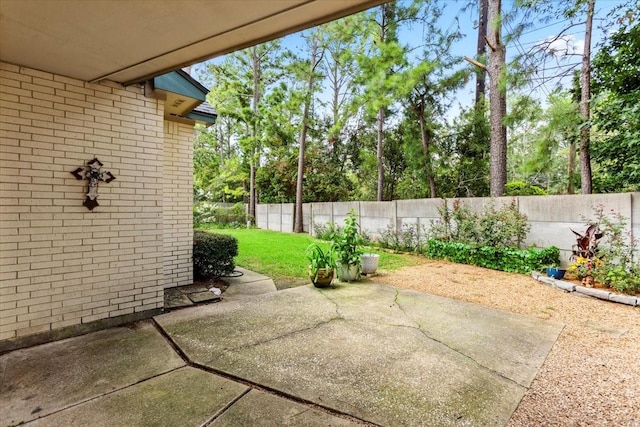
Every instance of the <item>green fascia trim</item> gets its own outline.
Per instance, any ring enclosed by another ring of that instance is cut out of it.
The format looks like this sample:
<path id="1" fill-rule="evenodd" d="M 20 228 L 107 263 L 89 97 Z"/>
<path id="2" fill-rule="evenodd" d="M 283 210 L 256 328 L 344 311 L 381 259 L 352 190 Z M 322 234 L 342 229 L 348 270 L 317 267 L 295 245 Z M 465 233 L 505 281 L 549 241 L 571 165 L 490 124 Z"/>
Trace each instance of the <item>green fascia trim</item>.
<path id="1" fill-rule="evenodd" d="M 203 86 L 196 82 L 187 74 L 181 70 L 177 70 L 154 78 L 154 86 L 156 90 L 161 90 L 174 93 L 205 102 L 207 91 Z"/>
<path id="2" fill-rule="evenodd" d="M 184 117 L 194 120 L 210 124 L 215 124 L 218 115 L 214 115 L 198 112 L 193 111 L 189 113 Z"/>

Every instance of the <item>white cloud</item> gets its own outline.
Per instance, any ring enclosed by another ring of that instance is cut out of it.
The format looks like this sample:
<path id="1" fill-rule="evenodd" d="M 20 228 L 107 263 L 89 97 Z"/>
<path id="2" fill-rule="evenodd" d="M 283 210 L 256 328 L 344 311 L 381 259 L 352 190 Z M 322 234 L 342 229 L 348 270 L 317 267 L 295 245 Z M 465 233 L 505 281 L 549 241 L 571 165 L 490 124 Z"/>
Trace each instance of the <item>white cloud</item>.
<path id="1" fill-rule="evenodd" d="M 574 36 L 569 35 L 557 37 L 549 37 L 539 45 L 548 52 L 548 54 L 558 57 L 562 57 L 567 55 L 582 54 L 584 50 L 584 40 L 576 40 Z"/>

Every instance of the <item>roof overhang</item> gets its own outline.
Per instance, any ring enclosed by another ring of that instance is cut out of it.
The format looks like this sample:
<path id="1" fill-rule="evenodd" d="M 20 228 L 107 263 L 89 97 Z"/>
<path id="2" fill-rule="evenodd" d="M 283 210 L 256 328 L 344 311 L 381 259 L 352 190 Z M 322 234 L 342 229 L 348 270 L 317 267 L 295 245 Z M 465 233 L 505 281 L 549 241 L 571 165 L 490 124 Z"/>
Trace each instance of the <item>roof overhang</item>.
<path id="1" fill-rule="evenodd" d="M 1 0 L 0 5 L 0 60 L 22 66 L 91 82 L 107 79 L 127 85 L 141 82 L 177 69 L 345 16 L 383 3 L 387 0 L 221 0 L 211 1 L 193 0 L 171 1 L 130 0 L 126 1 L 101 0 Z"/>
<path id="2" fill-rule="evenodd" d="M 197 123 L 202 124 L 207 126 L 215 123 L 217 118 L 217 114 L 213 108 L 206 102 L 206 96 L 209 91 L 186 72 L 182 70 L 175 70 L 163 75 L 147 80 L 144 87 L 145 91 L 145 96 L 162 100 L 164 103 L 164 114 L 165 120 L 184 122 L 192 124 Z"/>

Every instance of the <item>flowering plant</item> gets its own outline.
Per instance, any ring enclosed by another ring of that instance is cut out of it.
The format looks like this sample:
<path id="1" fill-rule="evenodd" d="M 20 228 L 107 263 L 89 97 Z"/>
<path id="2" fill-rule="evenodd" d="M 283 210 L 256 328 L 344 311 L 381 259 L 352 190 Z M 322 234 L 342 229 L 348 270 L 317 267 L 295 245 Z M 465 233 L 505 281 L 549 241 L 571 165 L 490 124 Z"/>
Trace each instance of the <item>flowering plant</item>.
<path id="1" fill-rule="evenodd" d="M 577 259 L 571 264 L 567 270 L 567 272 L 575 276 L 581 280 L 588 276 L 593 276 L 596 271 L 596 269 L 602 266 L 602 261 L 597 258 L 593 258 L 577 257 Z"/>

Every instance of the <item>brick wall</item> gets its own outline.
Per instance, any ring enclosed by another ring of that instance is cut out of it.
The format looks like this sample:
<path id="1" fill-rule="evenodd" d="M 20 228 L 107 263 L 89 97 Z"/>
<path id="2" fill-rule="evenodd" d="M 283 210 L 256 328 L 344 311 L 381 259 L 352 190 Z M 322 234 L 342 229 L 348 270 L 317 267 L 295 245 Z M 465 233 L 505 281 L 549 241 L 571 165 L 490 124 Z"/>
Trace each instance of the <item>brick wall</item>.
<path id="1" fill-rule="evenodd" d="M 193 148 L 194 125 L 165 121 L 164 128 L 163 199 L 164 255 L 164 288 L 191 284 L 193 280 L 192 246 L 193 234 Z"/>
<path id="2" fill-rule="evenodd" d="M 124 88 L 114 83 L 92 84 L 0 62 L 0 340 L 15 338 L 59 328 L 161 307 L 163 303 L 163 184 L 163 104 L 154 99 L 145 98 L 138 87 Z M 91 211 L 82 205 L 87 181 L 78 181 L 69 173 L 95 156 L 116 176 L 116 180 L 99 186 L 99 206 Z M 171 156 L 179 159 L 168 162 L 173 183 L 191 155 L 170 147 Z M 166 219 L 170 225 L 177 221 L 186 229 L 188 220 L 177 214 L 170 214 Z M 189 274 L 177 267 L 175 274 L 183 281 Z M 185 137 L 186 129 L 179 128 L 177 141 Z M 177 194 L 166 201 L 179 202 Z M 183 190 L 183 183 L 175 189 Z"/>

